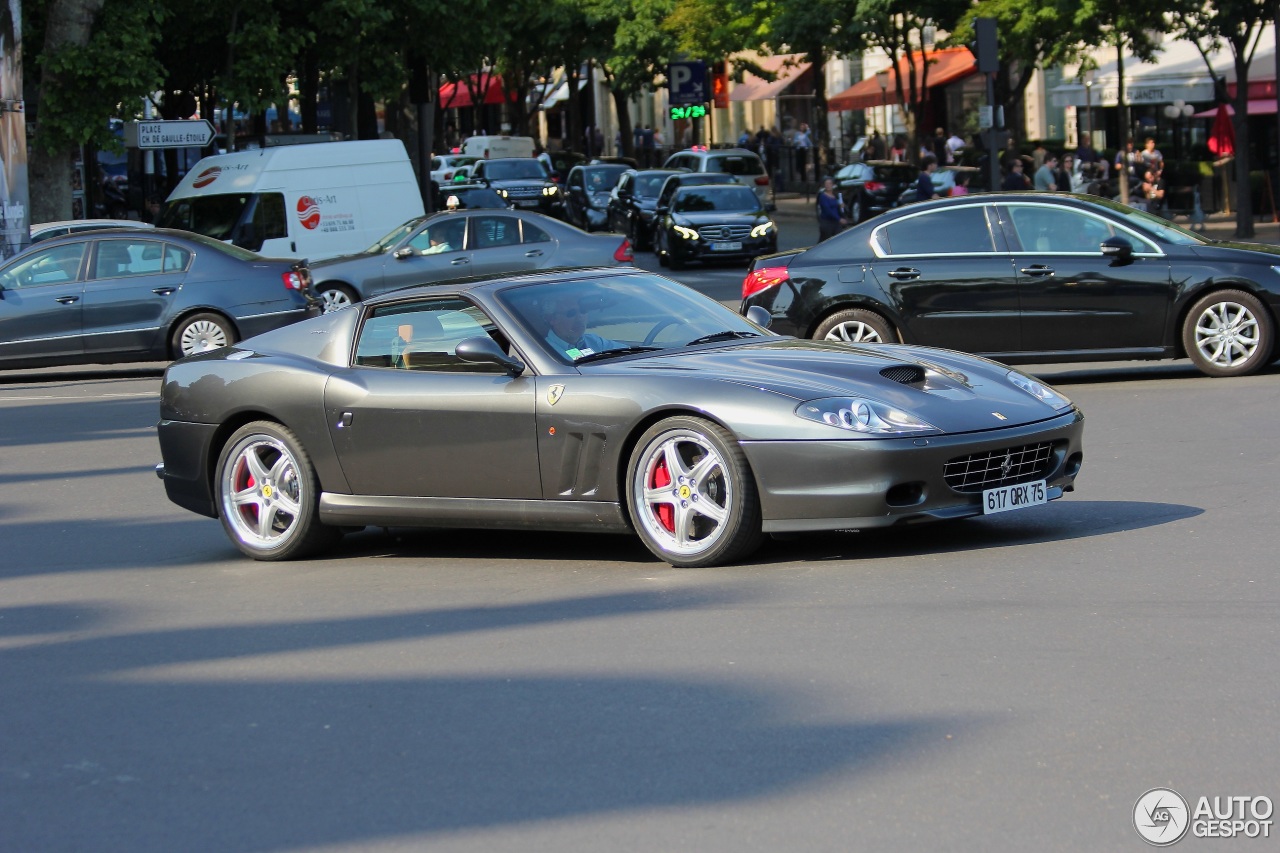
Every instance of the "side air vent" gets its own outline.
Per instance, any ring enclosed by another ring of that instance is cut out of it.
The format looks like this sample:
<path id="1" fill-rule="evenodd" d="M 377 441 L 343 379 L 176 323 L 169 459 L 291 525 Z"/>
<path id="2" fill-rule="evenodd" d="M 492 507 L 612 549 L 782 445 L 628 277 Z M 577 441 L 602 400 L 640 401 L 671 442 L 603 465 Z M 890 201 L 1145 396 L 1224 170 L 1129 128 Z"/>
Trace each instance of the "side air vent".
<path id="1" fill-rule="evenodd" d="M 913 384 L 923 382 L 926 376 L 924 368 L 913 365 L 898 365 L 885 368 L 880 371 L 880 375 L 887 379 L 903 384 Z"/>

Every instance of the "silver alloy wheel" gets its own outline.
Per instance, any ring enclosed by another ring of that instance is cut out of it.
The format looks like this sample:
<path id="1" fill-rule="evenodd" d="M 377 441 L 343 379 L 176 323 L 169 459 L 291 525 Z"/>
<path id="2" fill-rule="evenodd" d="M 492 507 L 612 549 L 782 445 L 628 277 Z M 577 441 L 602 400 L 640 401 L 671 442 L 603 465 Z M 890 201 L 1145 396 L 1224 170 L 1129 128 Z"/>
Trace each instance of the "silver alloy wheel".
<path id="1" fill-rule="evenodd" d="M 836 325 L 825 335 L 825 340 L 861 343 L 880 343 L 884 342 L 877 330 L 870 325 L 861 321 L 853 320 Z"/>
<path id="2" fill-rule="evenodd" d="M 1248 307 L 1235 302 L 1223 301 L 1208 305 L 1197 319 L 1194 332 L 1195 346 L 1206 361 L 1219 367 L 1227 368 L 1241 365 L 1253 356 L 1261 341 L 1258 319 Z"/>
<path id="3" fill-rule="evenodd" d="M 299 516 L 306 497 L 297 462 L 287 445 L 276 437 L 261 432 L 244 437 L 226 458 L 230 460 L 220 473 L 221 478 L 222 512 L 235 536 L 251 547 L 268 550 L 278 548 L 289 542 L 297 532 Z"/>
<path id="4" fill-rule="evenodd" d="M 732 480 L 727 471 L 725 461 L 711 443 L 697 431 L 681 428 L 662 434 L 644 450 L 631 485 L 639 523 L 650 537 L 671 553 L 683 556 L 697 555 L 712 548 L 724 534 L 735 496 Z"/>
<path id="5" fill-rule="evenodd" d="M 182 356 L 186 356 L 227 346 L 229 342 L 226 329 L 216 322 L 210 319 L 198 319 L 188 324 L 182 329 L 179 341 Z"/>
<path id="6" fill-rule="evenodd" d="M 329 288 L 321 291 L 323 313 L 329 313 L 349 307 L 353 304 L 351 299 L 347 292 L 341 288 Z"/>

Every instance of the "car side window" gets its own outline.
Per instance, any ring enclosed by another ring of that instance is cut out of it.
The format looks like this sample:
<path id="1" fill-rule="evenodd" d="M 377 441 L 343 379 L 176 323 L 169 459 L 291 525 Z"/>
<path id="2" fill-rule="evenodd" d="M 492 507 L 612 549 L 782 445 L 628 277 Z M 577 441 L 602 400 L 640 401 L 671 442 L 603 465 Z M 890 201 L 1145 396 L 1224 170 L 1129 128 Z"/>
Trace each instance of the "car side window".
<path id="1" fill-rule="evenodd" d="M 1103 220 L 1084 212 L 1070 209 L 1037 205 L 1010 205 L 1008 209 L 1010 220 L 1023 251 L 1051 253 L 1085 253 L 1101 255 L 1101 242 L 1113 236 L 1122 236 L 1132 244 L 1135 252 L 1154 251 L 1150 246 L 1142 245 Z"/>
<path id="2" fill-rule="evenodd" d="M 874 239 L 886 255 L 920 255 L 992 253 L 996 250 L 983 205 L 971 205 L 928 212 L 895 220 L 877 229 Z"/>
<path id="3" fill-rule="evenodd" d="M 537 243 L 550 242 L 551 238 L 544 230 L 531 222 L 526 220 L 522 221 L 523 243 Z"/>
<path id="4" fill-rule="evenodd" d="M 514 217 L 482 215 L 472 218 L 471 239 L 471 248 L 478 250 L 506 246 L 516 245 L 520 243 L 519 220 Z"/>
<path id="5" fill-rule="evenodd" d="M 466 219 L 456 218 L 429 224 L 408 241 L 407 245 L 421 255 L 429 255 L 460 251 L 463 249 L 466 226 Z"/>
<path id="6" fill-rule="evenodd" d="M 361 329 L 355 356 L 355 366 L 433 372 L 490 373 L 503 372 L 498 365 L 468 363 L 457 357 L 456 346 L 467 338 L 489 336 L 503 344 L 503 340 L 494 323 L 482 310 L 467 300 L 457 297 L 445 297 L 377 307 L 368 315 Z"/>
<path id="7" fill-rule="evenodd" d="M 170 244 L 165 244 L 164 253 L 163 272 L 173 272 L 184 271 L 187 269 L 191 259 L 192 253 L 178 246 Z"/>
<path id="8" fill-rule="evenodd" d="M 124 240 L 99 240 L 97 245 L 91 278 L 98 279 L 109 279 L 130 277 L 161 273 L 163 268 L 164 244 L 156 241 Z"/>
<path id="9" fill-rule="evenodd" d="M 584 172 L 580 169 L 574 169 L 574 171 L 570 174 L 568 182 L 570 187 L 581 188 L 584 184 Z"/>
<path id="10" fill-rule="evenodd" d="M 69 243 L 47 249 L 29 252 L 0 275 L 0 286 L 10 290 L 71 282 L 78 279 L 87 244 L 83 242 Z"/>

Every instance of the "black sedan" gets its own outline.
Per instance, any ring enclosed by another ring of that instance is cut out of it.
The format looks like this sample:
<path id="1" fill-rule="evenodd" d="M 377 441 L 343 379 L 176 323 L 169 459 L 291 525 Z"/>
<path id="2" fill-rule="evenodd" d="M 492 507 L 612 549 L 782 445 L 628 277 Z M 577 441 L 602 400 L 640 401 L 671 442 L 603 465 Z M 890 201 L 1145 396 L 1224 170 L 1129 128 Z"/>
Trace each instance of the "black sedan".
<path id="1" fill-rule="evenodd" d="M 704 185 L 683 187 L 675 192 L 668 208 L 660 208 L 656 227 L 655 250 L 661 264 L 679 271 L 690 261 L 740 260 L 777 251 L 777 227 L 751 188 L 740 185 Z"/>
<path id="2" fill-rule="evenodd" d="M 478 161 L 472 167 L 471 180 L 492 188 L 515 208 L 557 216 L 563 214 L 563 198 L 560 186 L 552 180 L 546 168 L 541 161 L 535 158 L 499 158 Z"/>
<path id="3" fill-rule="evenodd" d="M 631 170 L 622 176 L 614 190 L 608 205 L 608 228 L 626 234 L 631 241 L 635 250 L 649 249 L 658 197 L 667 178 L 677 174 L 689 174 L 662 169 Z"/>
<path id="4" fill-rule="evenodd" d="M 631 169 L 625 164 L 593 163 L 586 165 L 575 166 L 570 172 L 564 184 L 564 197 L 565 217 L 568 222 L 588 232 L 608 227 L 608 208 L 612 192 L 621 177 Z"/>
<path id="5" fill-rule="evenodd" d="M 1012 363 L 1188 358 L 1211 377 L 1255 373 L 1273 359 L 1277 314 L 1280 310 L 1280 247 L 1209 240 L 1147 213 L 1106 200 L 1068 194 L 1006 193 L 935 200 L 896 210 L 809 249 L 756 260 L 743 285 L 743 311 L 755 305 L 769 310 L 779 331 L 804 337 L 852 341 L 900 341 L 964 350 Z"/>
<path id="6" fill-rule="evenodd" d="M 320 313 L 305 262 L 264 258 L 254 253 L 188 232 L 131 228 L 73 234 L 44 241 L 0 266 L 0 367 L 29 367 L 64 364 L 164 360 L 213 349 Z"/>
<path id="7" fill-rule="evenodd" d="M 1082 463 L 1083 416 L 1069 400 L 1017 371 L 961 354 L 904 347 L 858 347 L 781 338 L 686 287 L 643 271 L 597 269 L 472 280 L 402 291 L 170 367 L 161 386 L 158 473 L 171 501 L 221 522 L 237 548 L 258 560 L 290 559 L 330 547 L 344 530 L 364 526 L 431 526 L 637 533 L 654 554 L 676 566 L 704 566 L 744 559 L 768 534 L 890 526 L 1019 510 L 1048 502 L 1071 490 Z"/>
<path id="8" fill-rule="evenodd" d="M 844 167 L 834 176 L 838 191 L 845 197 L 850 221 L 855 224 L 873 216 L 896 207 L 903 192 L 917 182 L 919 171 L 914 165 L 890 161 L 865 161 L 850 164 Z"/>

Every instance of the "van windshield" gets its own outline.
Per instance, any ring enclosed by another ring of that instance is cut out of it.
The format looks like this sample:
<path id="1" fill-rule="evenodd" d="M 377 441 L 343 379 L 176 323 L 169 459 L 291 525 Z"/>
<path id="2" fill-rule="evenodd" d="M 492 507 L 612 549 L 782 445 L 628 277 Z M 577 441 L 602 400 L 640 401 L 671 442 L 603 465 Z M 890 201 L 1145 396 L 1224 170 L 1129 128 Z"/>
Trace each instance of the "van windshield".
<path id="1" fill-rule="evenodd" d="M 170 200 L 164 207 L 158 226 L 189 231 L 219 240 L 229 240 L 253 194 L 220 194 Z"/>

